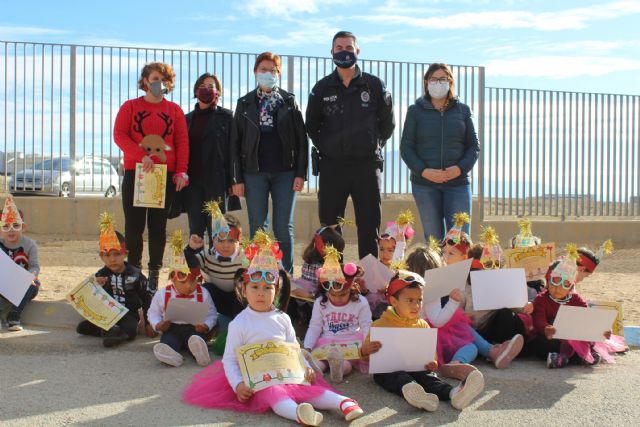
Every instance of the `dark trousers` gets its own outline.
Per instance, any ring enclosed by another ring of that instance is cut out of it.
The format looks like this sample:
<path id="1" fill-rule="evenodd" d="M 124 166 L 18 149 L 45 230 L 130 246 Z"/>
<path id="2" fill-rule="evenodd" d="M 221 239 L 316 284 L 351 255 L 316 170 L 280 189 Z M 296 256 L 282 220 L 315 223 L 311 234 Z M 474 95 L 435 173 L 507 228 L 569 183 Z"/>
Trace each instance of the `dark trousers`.
<path id="1" fill-rule="evenodd" d="M 377 257 L 378 251 L 377 239 L 381 220 L 381 198 L 380 193 L 381 181 L 381 174 L 378 164 L 372 160 L 343 162 L 330 159 L 323 159 L 320 166 L 319 189 L 318 195 L 320 223 L 324 225 L 332 225 L 337 223 L 338 217 L 344 217 L 347 200 L 351 195 L 354 207 L 357 230 L 359 258 L 361 259 L 370 253 Z"/>
<path id="2" fill-rule="evenodd" d="M 553 352 L 557 353 L 561 351 L 562 343 L 560 340 L 553 339 L 549 340 L 543 334 L 539 334 L 529 345 L 531 352 L 535 356 L 540 359 L 546 360 L 549 353 Z"/>
<path id="3" fill-rule="evenodd" d="M 426 392 L 434 394 L 438 396 L 439 400 L 446 401 L 450 400 L 450 393 L 453 387 L 436 376 L 425 371 L 412 372 L 400 371 L 390 373 L 374 374 L 373 377 L 375 382 L 389 392 L 402 396 L 402 387 L 407 384 L 412 382 L 416 382 L 422 386 Z"/>
<path id="4" fill-rule="evenodd" d="M 170 327 L 166 331 L 161 334 L 160 342 L 169 346 L 178 353 L 185 348 L 187 348 L 188 341 L 191 336 L 196 335 L 201 337 L 206 340 L 206 335 L 204 334 L 197 333 L 194 325 L 188 324 L 179 324 L 171 323 Z"/>
<path id="5" fill-rule="evenodd" d="M 510 339 L 517 334 L 521 334 L 526 338 L 527 334 L 524 326 L 517 313 L 512 310 L 507 308 L 498 310 L 488 319 L 486 323 L 478 332 L 483 338 L 492 343 L 501 343 Z"/>
<path id="6" fill-rule="evenodd" d="M 132 340 L 136 337 L 139 320 L 140 320 L 137 313 L 133 313 L 129 311 L 115 324 L 127 335 L 129 340 Z M 106 331 L 85 319 L 78 325 L 77 330 L 78 333 L 85 335 L 100 337 L 104 336 L 114 329 Z"/>
<path id="7" fill-rule="evenodd" d="M 39 291 L 39 286 L 31 284 L 21 302 L 17 307 L 12 305 L 7 315 L 7 321 L 19 321 L 22 312 L 28 303 L 36 297 Z"/>
<path id="8" fill-rule="evenodd" d="M 149 262 L 148 266 L 149 270 L 157 270 L 161 268 L 166 240 L 166 229 L 168 209 L 175 194 L 175 185 L 173 181 L 173 173 L 167 173 L 165 209 L 133 207 L 135 170 L 127 170 L 124 175 L 122 186 L 122 200 L 125 219 L 125 238 L 128 255 L 128 262 L 140 269 L 143 249 L 143 235 L 146 225 L 148 227 Z"/>
<path id="9" fill-rule="evenodd" d="M 190 234 L 195 234 L 203 238 L 205 230 L 207 231 L 207 235 L 211 235 L 211 219 L 209 214 L 204 211 L 205 195 L 205 189 L 203 183 L 199 180 L 193 180 L 184 190 L 184 206 L 188 215 Z"/>
<path id="10" fill-rule="evenodd" d="M 233 319 L 244 309 L 244 307 L 234 291 L 226 292 L 211 283 L 205 283 L 202 285 L 210 294 L 218 313 L 229 317 Z"/>

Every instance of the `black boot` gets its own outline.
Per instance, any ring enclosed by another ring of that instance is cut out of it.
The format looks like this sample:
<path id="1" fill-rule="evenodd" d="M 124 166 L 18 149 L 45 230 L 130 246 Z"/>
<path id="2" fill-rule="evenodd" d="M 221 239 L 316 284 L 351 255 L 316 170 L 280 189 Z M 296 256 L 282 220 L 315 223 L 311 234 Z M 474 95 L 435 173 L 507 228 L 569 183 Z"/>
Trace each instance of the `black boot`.
<path id="1" fill-rule="evenodd" d="M 148 274 L 148 289 L 153 295 L 157 291 L 159 279 L 159 270 L 155 269 L 149 269 Z"/>
<path id="2" fill-rule="evenodd" d="M 108 348 L 122 343 L 128 340 L 128 336 L 118 325 L 114 325 L 110 330 L 105 333 L 103 339 L 103 343 L 104 347 Z"/>

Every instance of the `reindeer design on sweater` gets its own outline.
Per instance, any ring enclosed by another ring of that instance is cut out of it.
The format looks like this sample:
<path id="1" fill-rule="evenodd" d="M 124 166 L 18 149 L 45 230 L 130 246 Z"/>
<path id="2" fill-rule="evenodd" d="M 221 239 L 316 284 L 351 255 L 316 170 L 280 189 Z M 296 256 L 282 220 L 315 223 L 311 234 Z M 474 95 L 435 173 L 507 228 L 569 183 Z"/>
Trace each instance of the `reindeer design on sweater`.
<path id="1" fill-rule="evenodd" d="M 171 147 L 165 144 L 164 138 L 169 135 L 173 134 L 173 120 L 165 113 L 156 113 L 165 123 L 165 129 L 162 136 L 155 134 L 146 135 L 143 129 L 142 122 L 152 114 L 144 110 L 135 114 L 134 120 L 137 124 L 133 126 L 134 130 L 143 136 L 143 140 L 138 145 L 146 151 L 148 156 L 156 156 L 161 162 L 166 162 L 166 156 L 165 151 L 171 150 Z"/>

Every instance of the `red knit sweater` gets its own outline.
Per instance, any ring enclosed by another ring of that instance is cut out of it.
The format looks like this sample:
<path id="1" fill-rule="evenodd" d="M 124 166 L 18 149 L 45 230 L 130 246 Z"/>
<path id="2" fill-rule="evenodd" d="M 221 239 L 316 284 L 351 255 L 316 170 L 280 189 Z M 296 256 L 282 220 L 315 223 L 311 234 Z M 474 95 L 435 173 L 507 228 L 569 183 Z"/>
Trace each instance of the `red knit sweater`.
<path id="1" fill-rule="evenodd" d="M 546 289 L 539 293 L 533 302 L 534 310 L 532 315 L 534 327 L 540 334 L 544 334 L 544 330 L 547 325 L 552 325 L 559 309 L 560 304 L 554 301 L 549 296 L 548 291 Z M 571 299 L 564 305 L 572 306 L 587 307 L 588 305 L 586 301 L 576 293 L 573 293 Z"/>
<path id="2" fill-rule="evenodd" d="M 147 153 L 139 144 L 145 136 L 158 135 L 162 137 L 169 149 L 165 150 L 166 161 L 162 161 L 158 156 L 151 156 L 155 163 L 166 163 L 169 172 L 186 173 L 189 159 L 189 145 L 187 128 L 184 113 L 178 105 L 165 99 L 157 104 L 150 103 L 141 97 L 124 102 L 116 117 L 114 128 L 114 141 L 124 153 L 124 170 L 135 170 L 135 164 L 140 162 Z"/>

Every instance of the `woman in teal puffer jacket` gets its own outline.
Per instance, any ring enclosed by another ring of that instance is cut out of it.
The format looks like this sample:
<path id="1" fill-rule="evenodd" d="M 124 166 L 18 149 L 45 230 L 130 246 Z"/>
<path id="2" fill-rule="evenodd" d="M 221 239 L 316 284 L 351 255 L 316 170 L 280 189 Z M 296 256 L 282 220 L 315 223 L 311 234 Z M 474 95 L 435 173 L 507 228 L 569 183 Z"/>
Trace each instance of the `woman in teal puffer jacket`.
<path id="1" fill-rule="evenodd" d="M 478 159 L 480 148 L 471 110 L 468 106 L 460 102 L 455 93 L 455 82 L 450 68 L 444 63 L 435 63 L 430 65 L 424 77 L 425 95 L 419 99 L 408 109 L 401 140 L 400 150 L 402 158 L 411 171 L 412 192 L 420 215 L 426 241 L 430 235 L 440 240 L 444 238 L 445 232 L 453 226 L 453 215 L 457 212 L 471 212 L 471 189 L 469 174 Z M 469 223 L 462 230 L 469 233 Z"/>

